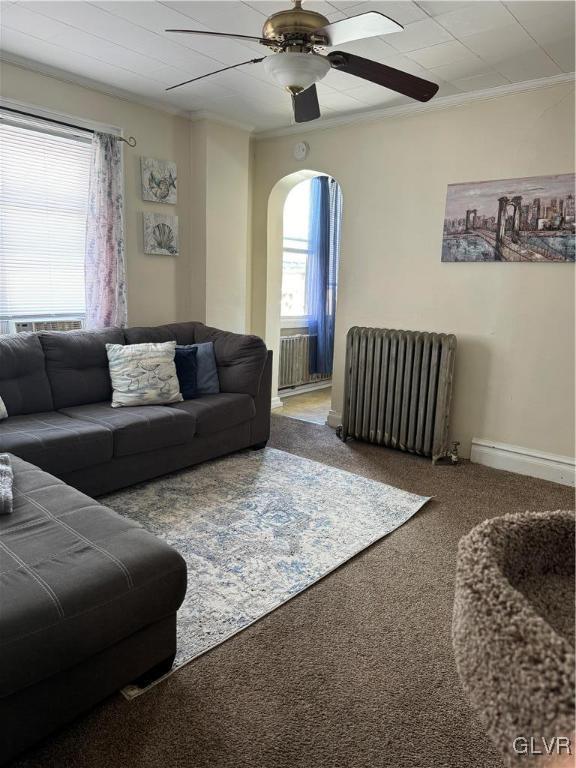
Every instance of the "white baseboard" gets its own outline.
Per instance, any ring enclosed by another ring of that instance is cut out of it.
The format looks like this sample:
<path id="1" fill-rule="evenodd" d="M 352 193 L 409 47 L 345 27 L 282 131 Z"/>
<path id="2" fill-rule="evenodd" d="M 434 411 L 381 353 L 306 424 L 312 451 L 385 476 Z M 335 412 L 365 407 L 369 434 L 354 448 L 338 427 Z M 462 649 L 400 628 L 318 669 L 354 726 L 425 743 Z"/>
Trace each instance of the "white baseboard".
<path id="1" fill-rule="evenodd" d="M 271 409 L 274 410 L 280 408 L 284 407 L 283 406 L 281 399 L 277 396 L 276 397 L 272 397 L 271 404 Z"/>
<path id="2" fill-rule="evenodd" d="M 472 438 L 470 461 L 492 467 L 571 486 L 575 486 L 576 460 L 572 457 L 552 454 L 508 444 L 499 443 L 477 438 Z"/>
<path id="3" fill-rule="evenodd" d="M 342 423 L 342 415 L 338 411 L 330 410 L 327 417 L 326 422 L 327 425 L 335 429 Z"/>

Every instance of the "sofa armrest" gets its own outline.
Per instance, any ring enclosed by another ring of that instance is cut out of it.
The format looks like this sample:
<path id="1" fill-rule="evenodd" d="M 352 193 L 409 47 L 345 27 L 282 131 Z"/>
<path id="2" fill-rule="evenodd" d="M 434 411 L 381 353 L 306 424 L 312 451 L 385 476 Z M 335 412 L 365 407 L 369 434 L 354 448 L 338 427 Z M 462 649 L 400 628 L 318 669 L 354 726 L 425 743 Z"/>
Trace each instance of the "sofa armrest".
<path id="1" fill-rule="evenodd" d="M 251 423 L 251 435 L 250 444 L 261 446 L 265 444 L 268 440 L 270 435 L 271 415 L 271 394 L 272 372 L 272 351 L 268 351 L 266 360 L 260 383 L 260 388 L 258 394 L 254 399 L 256 408 L 256 413 L 255 417 Z"/>
<path id="2" fill-rule="evenodd" d="M 256 397 L 260 388 L 260 383 L 267 357 L 267 348 L 262 339 L 254 335 L 244 335 L 224 331 L 208 326 L 198 325 L 195 329 L 195 342 L 200 343 L 213 341 L 221 391 L 246 394 Z"/>

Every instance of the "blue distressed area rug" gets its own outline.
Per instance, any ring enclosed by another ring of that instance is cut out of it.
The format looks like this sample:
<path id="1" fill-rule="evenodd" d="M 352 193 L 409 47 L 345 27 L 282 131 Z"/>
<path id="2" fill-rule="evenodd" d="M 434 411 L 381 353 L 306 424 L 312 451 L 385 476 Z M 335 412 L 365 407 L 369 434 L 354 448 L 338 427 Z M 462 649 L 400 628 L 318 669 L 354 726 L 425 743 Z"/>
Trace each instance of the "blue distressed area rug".
<path id="1" fill-rule="evenodd" d="M 178 614 L 178 650 L 172 672 L 216 646 L 275 609 L 411 518 L 430 498 L 408 493 L 399 489 L 269 447 L 261 451 L 245 451 L 105 496 L 101 502 L 134 520 L 175 547 L 188 563 L 188 593 Z M 122 691 L 129 700 L 149 689 L 130 686 Z"/>

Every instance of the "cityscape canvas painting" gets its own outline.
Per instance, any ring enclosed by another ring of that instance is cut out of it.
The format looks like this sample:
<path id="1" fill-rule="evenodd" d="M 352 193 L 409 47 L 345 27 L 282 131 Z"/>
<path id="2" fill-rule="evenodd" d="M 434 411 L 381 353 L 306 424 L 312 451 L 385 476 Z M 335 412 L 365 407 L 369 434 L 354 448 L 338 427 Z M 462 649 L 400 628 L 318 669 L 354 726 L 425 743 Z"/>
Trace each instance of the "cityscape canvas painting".
<path id="1" fill-rule="evenodd" d="M 176 204 L 177 200 L 177 168 L 174 162 L 150 158 L 142 157 L 141 162 L 142 196 L 143 201 L 147 201 L 171 204 Z"/>
<path id="2" fill-rule="evenodd" d="M 448 185 L 442 251 L 442 262 L 575 262 L 575 174 L 563 174 L 550 176 L 455 184 Z"/>
<path id="3" fill-rule="evenodd" d="M 178 233 L 178 217 L 161 214 L 151 213 L 143 213 L 144 237 L 144 251 L 146 254 L 163 255 L 177 255 L 179 250 Z"/>

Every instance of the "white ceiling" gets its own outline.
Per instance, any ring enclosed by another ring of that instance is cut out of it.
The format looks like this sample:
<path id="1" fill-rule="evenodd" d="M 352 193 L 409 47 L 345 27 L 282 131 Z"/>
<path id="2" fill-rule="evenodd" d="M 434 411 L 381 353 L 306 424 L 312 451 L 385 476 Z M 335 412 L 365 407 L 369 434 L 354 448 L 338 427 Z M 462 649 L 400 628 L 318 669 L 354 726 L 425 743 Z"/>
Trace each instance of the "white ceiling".
<path id="1" fill-rule="evenodd" d="M 1 45 L 3 58 L 66 74 L 80 82 L 91 81 L 109 92 L 118 92 L 138 100 L 182 111 L 207 112 L 264 130 L 288 126 L 292 120 L 289 96 L 266 78 L 261 64 L 248 65 L 166 93 L 165 87 L 266 53 L 258 43 L 194 36 L 165 34 L 165 27 L 184 27 L 259 35 L 267 15 L 290 6 L 289 0 L 207 1 L 164 0 L 64 1 L 1 0 Z M 340 48 L 438 82 L 440 97 L 574 72 L 574 3 L 570 0 L 457 1 L 441 0 L 413 2 L 406 0 L 360 2 L 356 0 L 311 0 L 303 5 L 336 20 L 375 9 L 395 19 L 406 27 L 402 32 L 340 46 Z M 357 78 L 332 70 L 317 88 L 324 118 L 408 103 L 412 100 Z"/>

